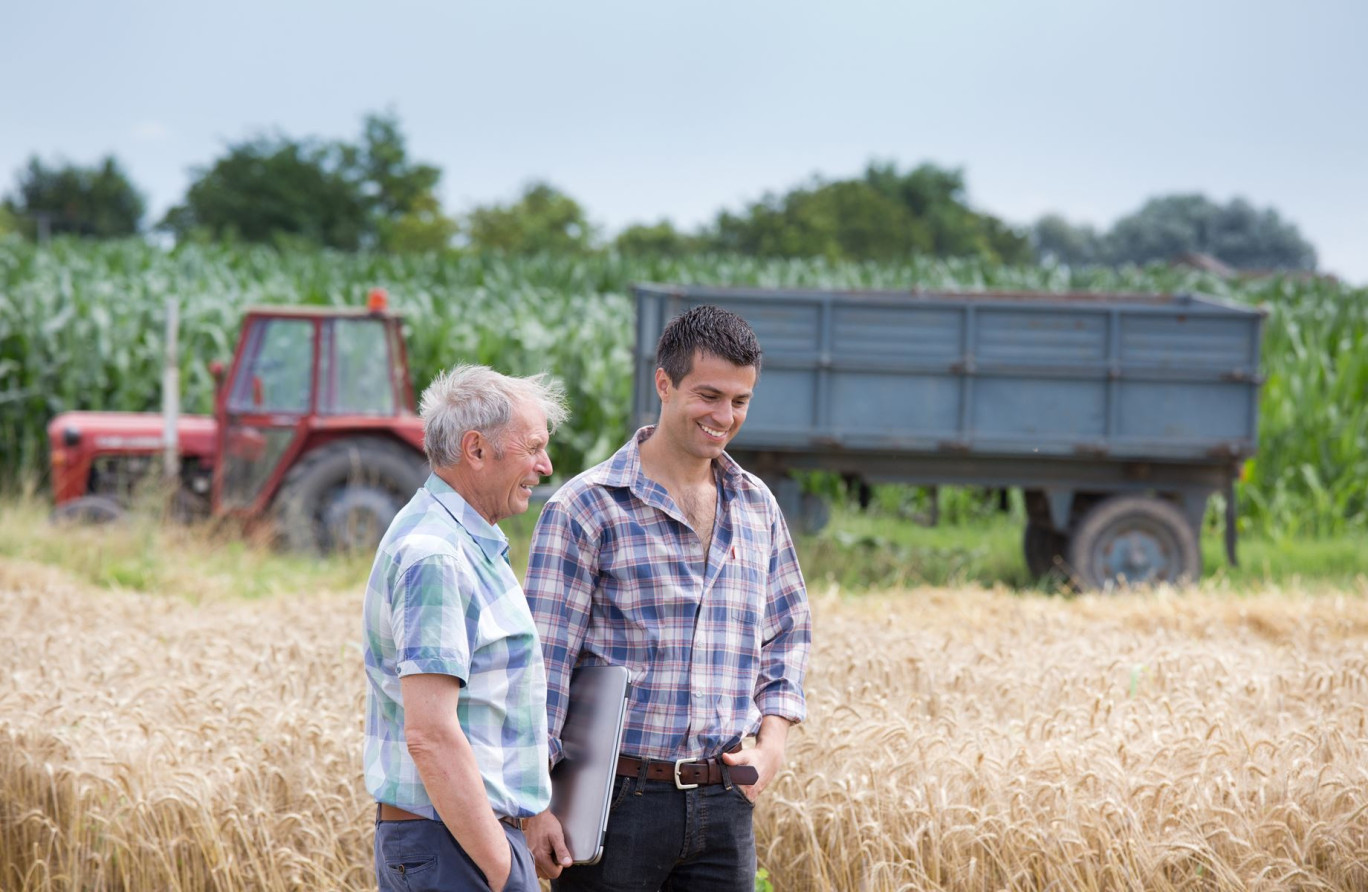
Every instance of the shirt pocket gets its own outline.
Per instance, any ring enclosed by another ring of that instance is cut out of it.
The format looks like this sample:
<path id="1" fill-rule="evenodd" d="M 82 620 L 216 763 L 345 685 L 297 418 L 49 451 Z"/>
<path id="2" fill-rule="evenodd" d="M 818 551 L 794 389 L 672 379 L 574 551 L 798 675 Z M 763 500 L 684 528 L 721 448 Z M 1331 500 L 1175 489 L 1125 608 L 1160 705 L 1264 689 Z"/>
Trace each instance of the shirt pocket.
<path id="1" fill-rule="evenodd" d="M 748 671 L 750 661 L 759 651 L 761 642 L 764 606 L 767 598 L 769 570 L 768 554 L 751 543 L 738 542 L 734 547 L 727 571 L 720 575 L 714 594 L 715 621 L 730 653 L 741 662 L 740 670 Z"/>

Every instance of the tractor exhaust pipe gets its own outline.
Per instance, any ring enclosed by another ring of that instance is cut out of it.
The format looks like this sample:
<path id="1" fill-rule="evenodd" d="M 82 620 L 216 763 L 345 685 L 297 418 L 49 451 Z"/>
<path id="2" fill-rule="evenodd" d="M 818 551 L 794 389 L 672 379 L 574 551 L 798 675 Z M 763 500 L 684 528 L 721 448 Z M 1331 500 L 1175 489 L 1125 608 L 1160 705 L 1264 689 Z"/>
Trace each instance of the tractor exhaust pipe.
<path id="1" fill-rule="evenodd" d="M 178 314 L 178 300 L 174 297 L 167 297 L 166 304 L 164 365 L 162 378 L 163 452 L 163 469 L 165 482 L 170 485 L 175 484 L 179 475 L 178 417 L 179 409 Z"/>

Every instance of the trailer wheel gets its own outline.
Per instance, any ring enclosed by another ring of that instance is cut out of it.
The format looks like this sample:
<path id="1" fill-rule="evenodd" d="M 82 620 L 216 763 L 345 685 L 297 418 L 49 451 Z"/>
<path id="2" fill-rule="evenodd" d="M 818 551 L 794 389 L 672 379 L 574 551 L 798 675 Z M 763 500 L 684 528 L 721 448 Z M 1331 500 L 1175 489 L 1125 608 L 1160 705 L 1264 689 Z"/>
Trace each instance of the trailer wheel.
<path id="1" fill-rule="evenodd" d="M 393 441 L 374 438 L 358 438 L 331 442 L 304 455 L 288 472 L 275 502 L 276 537 L 288 549 L 321 553 L 337 551 L 374 549 L 395 515 L 427 477 L 427 465 L 416 450 Z"/>
<path id="2" fill-rule="evenodd" d="M 1081 588 L 1107 590 L 1123 585 L 1177 584 L 1197 580 L 1201 573 L 1201 551 L 1197 533 L 1177 506 L 1158 497 L 1126 495 L 1107 498 L 1091 508 L 1081 519 L 1069 541 L 1067 556 L 1076 582 Z"/>
<path id="3" fill-rule="evenodd" d="M 51 513 L 51 522 L 61 524 L 77 524 L 100 525 L 112 523 L 123 519 L 127 512 L 119 503 L 110 498 L 96 495 L 87 495 L 68 501 L 56 506 Z"/>
<path id="4" fill-rule="evenodd" d="M 1038 579 L 1058 571 L 1062 568 L 1068 544 L 1068 538 L 1050 528 L 1032 521 L 1027 522 L 1023 539 L 1023 552 L 1028 569 L 1032 577 Z"/>

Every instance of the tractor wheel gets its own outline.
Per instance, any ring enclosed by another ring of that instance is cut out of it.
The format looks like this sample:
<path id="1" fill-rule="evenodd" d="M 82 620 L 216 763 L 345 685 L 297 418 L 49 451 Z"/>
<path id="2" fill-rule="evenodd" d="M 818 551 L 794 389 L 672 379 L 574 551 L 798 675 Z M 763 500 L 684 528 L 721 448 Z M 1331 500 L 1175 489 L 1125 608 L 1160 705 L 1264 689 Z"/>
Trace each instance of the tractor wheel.
<path id="1" fill-rule="evenodd" d="M 1023 552 L 1027 566 L 1032 578 L 1039 579 L 1060 570 L 1068 541 L 1067 537 L 1047 527 L 1032 521 L 1027 522 L 1023 539 Z"/>
<path id="2" fill-rule="evenodd" d="M 87 495 L 57 505 L 51 513 L 52 523 L 104 525 L 118 521 L 124 518 L 127 512 L 119 503 L 110 498 L 96 495 Z"/>
<path id="3" fill-rule="evenodd" d="M 1110 497 L 1093 506 L 1081 519 L 1070 539 L 1067 556 L 1077 585 L 1082 588 L 1109 591 L 1124 585 L 1179 584 L 1201 578 L 1201 554 L 1198 536 L 1181 510 L 1171 502 L 1151 496 L 1124 495 Z"/>
<path id="4" fill-rule="evenodd" d="M 277 538 L 287 549 L 319 553 L 374 550 L 396 513 L 423 483 L 427 475 L 427 465 L 418 452 L 400 443 L 376 438 L 357 438 L 331 442 L 306 453 L 288 472 L 274 503 Z"/>

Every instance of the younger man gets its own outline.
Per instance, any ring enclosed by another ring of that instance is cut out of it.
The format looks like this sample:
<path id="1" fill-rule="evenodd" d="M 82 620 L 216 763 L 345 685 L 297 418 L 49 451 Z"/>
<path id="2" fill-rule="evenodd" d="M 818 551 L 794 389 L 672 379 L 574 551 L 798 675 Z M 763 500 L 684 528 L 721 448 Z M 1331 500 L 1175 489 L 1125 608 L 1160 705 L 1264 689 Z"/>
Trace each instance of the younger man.
<path id="1" fill-rule="evenodd" d="M 805 589 L 788 529 L 774 498 L 759 479 L 741 469 L 723 450 L 743 425 L 760 369 L 761 353 L 755 334 L 742 318 L 718 307 L 703 305 L 669 322 L 658 343 L 655 385 L 662 404 L 658 424 L 638 431 L 612 458 L 569 482 L 547 503 L 534 534 L 525 591 L 540 633 L 547 670 L 550 747 L 553 760 L 559 760 L 570 675 L 576 664 L 617 664 L 631 668 L 633 685 L 603 856 L 595 865 L 569 866 L 561 827 L 549 811 L 527 822 L 529 842 L 540 870 L 557 890 L 753 889 L 756 864 L 751 804 L 776 775 L 783 762 L 788 728 L 806 715 L 802 685 L 810 643 L 810 621 Z M 756 735 L 755 747 L 739 749 L 743 737 Z"/>

